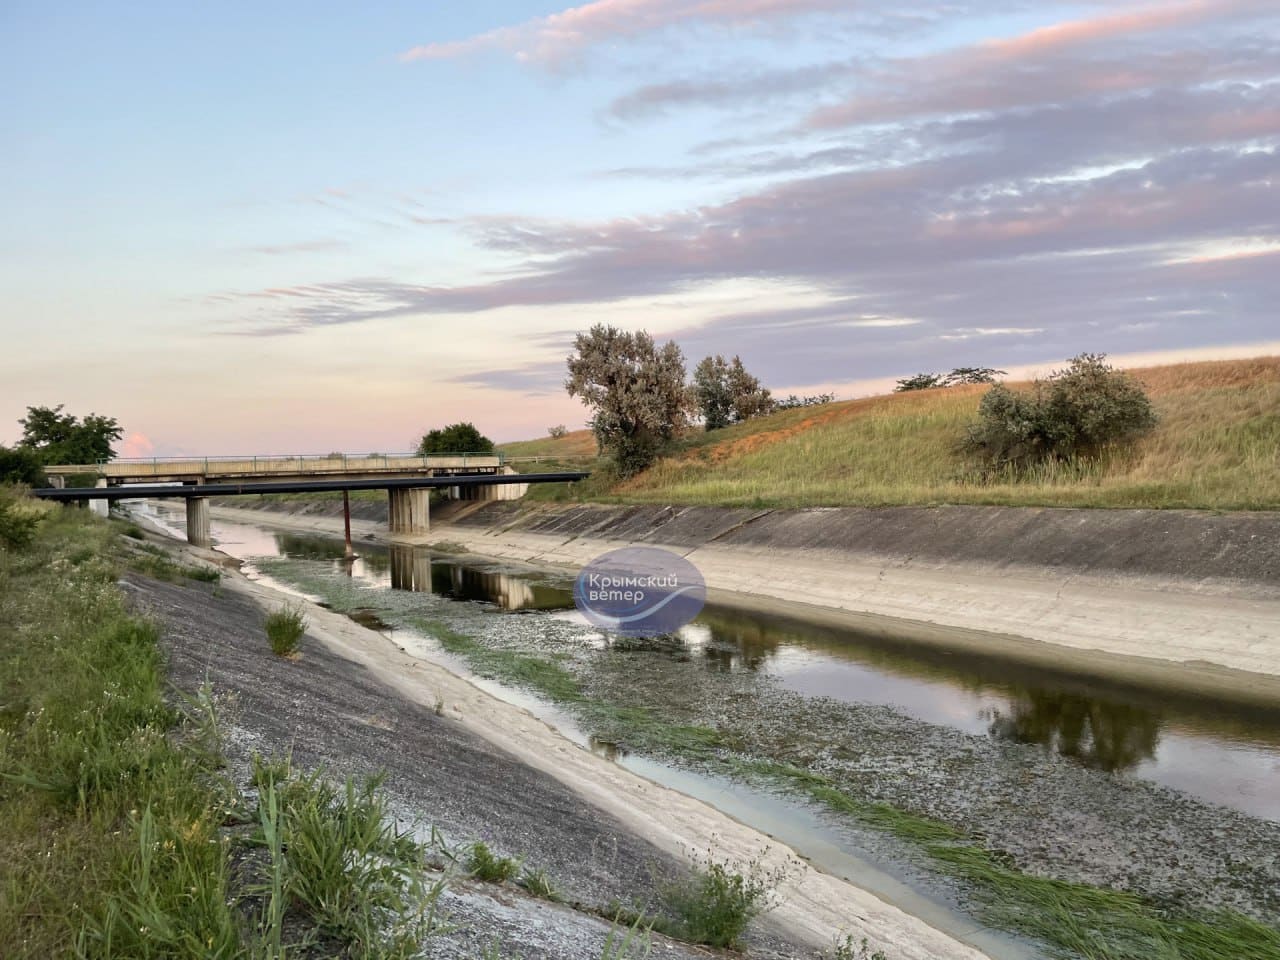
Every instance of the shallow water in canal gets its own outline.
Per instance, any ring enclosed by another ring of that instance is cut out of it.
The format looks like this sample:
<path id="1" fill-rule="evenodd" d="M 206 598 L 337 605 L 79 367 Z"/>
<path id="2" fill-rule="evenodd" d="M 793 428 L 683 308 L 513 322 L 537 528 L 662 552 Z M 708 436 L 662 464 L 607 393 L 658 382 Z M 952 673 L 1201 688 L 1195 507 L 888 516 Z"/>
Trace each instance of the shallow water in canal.
<path id="1" fill-rule="evenodd" d="M 1144 778 L 1258 817 L 1280 821 L 1280 708 L 1271 710 L 1132 686 L 1102 685 L 1097 680 L 1022 666 L 1003 659 L 951 653 L 763 613 L 710 606 L 683 633 L 692 650 L 701 651 L 689 667 L 711 671 L 747 671 L 776 678 L 783 687 L 809 696 L 888 706 L 921 720 L 995 738 L 1036 744 L 1085 765 L 1125 776 Z M 410 547 L 360 546 L 361 557 L 348 566 L 339 539 L 277 532 L 242 524 L 214 521 L 214 533 L 221 550 L 249 562 L 279 557 L 318 562 L 369 586 L 424 593 L 448 600 L 483 603 L 514 614 L 542 611 L 591 629 L 573 610 L 570 581 L 554 575 L 509 572 L 502 564 Z"/>
<path id="2" fill-rule="evenodd" d="M 498 696 L 532 711 L 573 739 L 635 772 L 701 799 L 788 844 L 825 871 L 844 877 L 1003 960 L 1042 956 L 1036 945 L 976 923 L 968 889 L 939 873 L 907 842 L 848 817 L 833 817 L 785 781 L 752 772 L 773 764 L 818 775 L 848 795 L 950 824 L 1029 873 L 1124 889 L 1195 910 L 1235 909 L 1275 926 L 1280 916 L 1280 711 L 1104 682 L 976 655 L 910 645 L 899 638 L 825 626 L 760 611 L 708 606 L 669 649 L 640 649 L 608 639 L 573 610 L 570 577 L 502 561 L 417 547 L 359 545 L 356 561 L 344 561 L 341 539 L 288 532 L 213 519 L 217 548 L 243 561 L 244 572 L 325 604 L 386 635 L 410 654 L 442 663 Z M 554 703 L 484 665 L 503 656 L 547 665 L 577 686 L 570 702 Z M 638 712 L 680 731 L 715 733 L 720 745 L 709 752 L 667 746 L 633 721 Z M 181 517 L 169 506 L 135 507 L 179 535 Z M 451 651 L 441 630 L 471 638 L 480 655 Z"/>

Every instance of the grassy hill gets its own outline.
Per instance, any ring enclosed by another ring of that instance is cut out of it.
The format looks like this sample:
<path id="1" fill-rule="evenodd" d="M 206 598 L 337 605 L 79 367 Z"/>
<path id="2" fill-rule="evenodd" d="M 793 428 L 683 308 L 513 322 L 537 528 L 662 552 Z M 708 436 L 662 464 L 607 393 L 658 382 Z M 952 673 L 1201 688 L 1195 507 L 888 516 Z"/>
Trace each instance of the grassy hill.
<path id="1" fill-rule="evenodd" d="M 1091 461 L 1048 465 L 1032 478 L 982 483 L 957 447 L 986 387 L 954 387 L 861 399 L 781 412 L 716 432 L 693 434 L 645 473 L 612 487 L 592 480 L 580 494 L 596 500 L 690 504 L 778 506 L 929 504 L 949 503 L 1071 506 L 1254 509 L 1280 509 L 1280 357 L 1170 365 L 1129 371 L 1145 384 L 1161 419 L 1155 430 L 1125 452 Z M 505 445 L 511 455 L 548 455 L 595 452 L 589 431 L 579 431 L 564 438 Z"/>
<path id="2" fill-rule="evenodd" d="M 595 457 L 597 450 L 596 443 L 591 430 L 584 429 L 571 432 L 560 438 L 545 437 L 532 440 L 520 441 L 498 445 L 498 449 L 506 456 L 515 458 L 532 457 L 562 458 Z"/>

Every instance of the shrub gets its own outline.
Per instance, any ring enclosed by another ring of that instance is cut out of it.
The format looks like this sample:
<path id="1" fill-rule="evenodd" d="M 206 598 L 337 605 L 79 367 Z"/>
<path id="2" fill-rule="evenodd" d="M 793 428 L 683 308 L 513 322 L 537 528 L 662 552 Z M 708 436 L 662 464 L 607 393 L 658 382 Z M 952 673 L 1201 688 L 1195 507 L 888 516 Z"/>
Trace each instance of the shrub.
<path id="1" fill-rule="evenodd" d="M 23 509 L 21 503 L 4 495 L 0 495 L 0 543 L 9 549 L 18 550 L 27 547 L 32 541 L 41 518 L 40 515 Z"/>
<path id="2" fill-rule="evenodd" d="M 499 883 L 512 879 L 517 875 L 520 865 L 515 859 L 496 856 L 484 842 L 476 842 L 471 849 L 468 861 L 468 870 L 475 877 L 483 882 Z"/>
<path id="3" fill-rule="evenodd" d="M 273 652 L 279 656 L 289 656 L 296 652 L 308 624 L 300 606 L 289 604 L 269 614 L 266 620 L 266 632 Z"/>
<path id="4" fill-rule="evenodd" d="M 835 401 L 835 395 L 831 393 L 801 396 L 792 394 L 784 398 L 776 400 L 773 405 L 773 411 L 779 411 L 831 403 Z"/>
<path id="5" fill-rule="evenodd" d="M 765 871 L 759 859 L 747 863 L 740 871 L 732 868 L 730 864 L 714 860 L 709 851 L 705 858 L 694 856 L 692 878 L 669 886 L 663 892 L 664 905 L 678 919 L 680 936 L 688 941 L 719 947 L 734 947 L 751 921 L 769 908 L 770 894 L 786 874 L 786 867 L 771 872 Z"/>
<path id="6" fill-rule="evenodd" d="M 1105 355 L 1082 354 L 1072 359 L 1067 369 L 1054 372 L 1047 380 L 1037 380 L 1029 392 L 1015 392 L 999 383 L 985 394 L 979 406 L 979 420 L 969 428 L 964 446 L 991 467 L 1025 467 L 1039 462 L 1100 454 L 1106 447 L 1132 440 L 1155 425 L 1156 417 L 1150 402 L 1139 382 L 1105 363 Z"/>
<path id="7" fill-rule="evenodd" d="M 549 428 L 548 429 L 548 434 L 550 438 L 557 439 L 562 438 L 566 436 L 568 432 L 567 428 L 563 423 Z"/>
<path id="8" fill-rule="evenodd" d="M 13 484 L 20 484 L 28 486 L 44 486 L 46 481 L 39 456 L 32 450 L 22 447 L 9 448 L 0 444 L 0 483 Z"/>

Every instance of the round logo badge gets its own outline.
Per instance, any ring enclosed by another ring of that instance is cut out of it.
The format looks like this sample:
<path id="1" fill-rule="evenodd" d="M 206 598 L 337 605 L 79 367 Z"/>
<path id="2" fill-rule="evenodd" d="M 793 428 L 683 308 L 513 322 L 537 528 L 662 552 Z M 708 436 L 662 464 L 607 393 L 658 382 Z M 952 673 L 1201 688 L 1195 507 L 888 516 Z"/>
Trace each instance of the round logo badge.
<path id="1" fill-rule="evenodd" d="M 664 549 L 645 547 L 626 547 L 601 555 L 585 566 L 576 579 L 573 592 L 576 606 L 590 622 L 609 632 L 634 637 L 653 637 L 672 633 L 695 618 L 705 604 L 706 592 L 705 582 L 695 566 L 680 555 Z"/>

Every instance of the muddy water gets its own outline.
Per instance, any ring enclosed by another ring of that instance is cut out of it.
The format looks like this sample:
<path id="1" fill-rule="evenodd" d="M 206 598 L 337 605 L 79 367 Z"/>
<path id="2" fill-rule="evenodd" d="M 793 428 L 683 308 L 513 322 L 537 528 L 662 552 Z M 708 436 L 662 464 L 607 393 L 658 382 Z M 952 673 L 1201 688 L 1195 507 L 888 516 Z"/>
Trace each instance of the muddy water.
<path id="1" fill-rule="evenodd" d="M 999 739 L 1036 744 L 1080 764 L 1125 777 L 1143 778 L 1251 815 L 1280 822 L 1280 711 L 1121 685 L 1105 686 L 1095 680 L 1022 666 L 1000 659 L 956 654 L 761 613 L 710 607 L 682 633 L 693 656 L 688 669 L 723 673 L 745 672 L 772 677 L 784 688 L 811 697 L 886 706 L 917 719 Z M 423 593 L 448 600 L 486 603 L 510 613 L 548 612 L 589 629 L 573 610 L 569 583 L 551 576 L 511 573 L 504 565 L 430 552 L 424 548 L 363 546 L 354 565 L 343 562 L 341 542 L 326 537 L 273 532 L 247 525 L 215 521 L 213 527 L 220 549 L 247 562 L 279 557 L 312 561 L 343 572 L 366 586 Z"/>

